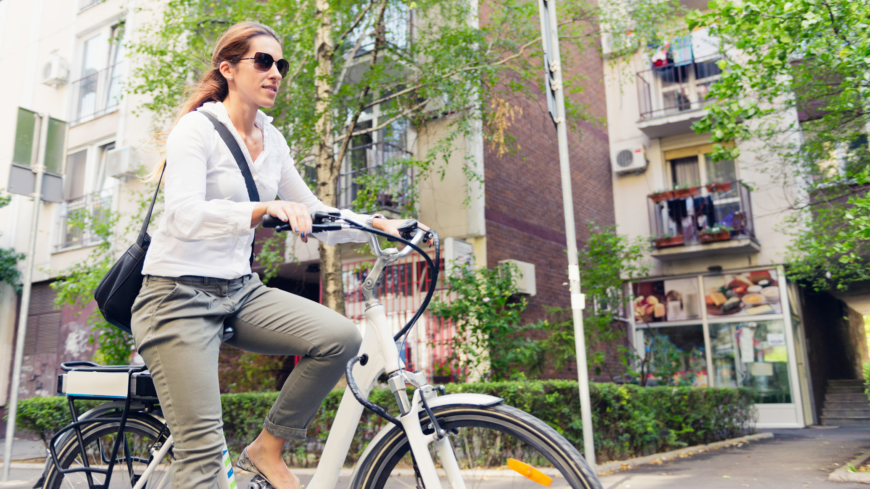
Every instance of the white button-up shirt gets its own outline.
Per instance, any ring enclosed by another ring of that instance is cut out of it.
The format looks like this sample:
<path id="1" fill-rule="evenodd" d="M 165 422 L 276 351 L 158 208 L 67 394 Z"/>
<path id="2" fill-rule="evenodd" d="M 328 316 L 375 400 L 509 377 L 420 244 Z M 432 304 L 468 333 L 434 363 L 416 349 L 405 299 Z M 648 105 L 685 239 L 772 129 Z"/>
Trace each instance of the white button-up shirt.
<path id="1" fill-rule="evenodd" d="M 254 124 L 263 132 L 264 150 L 253 162 L 246 146 L 230 120 L 225 106 L 218 102 L 208 102 L 194 112 L 184 115 L 170 133 L 166 147 L 167 162 L 164 176 L 165 210 L 159 226 L 153 237 L 144 262 L 143 274 L 170 277 L 178 277 L 187 275 L 234 279 L 251 273 L 249 260 L 255 231 L 251 226 L 252 213 L 256 203 L 250 201 L 242 173 L 228 147 L 203 112 L 212 114 L 229 129 L 241 148 L 254 179 L 262 202 L 274 200 L 278 196 L 283 200 L 305 204 L 311 212 L 336 210 L 324 205 L 311 191 L 297 171 L 287 143 L 280 132 L 271 124 L 272 118 L 258 110 Z M 365 233 L 355 230 L 344 230 L 320 234 L 317 238 L 329 244 L 366 240 Z M 341 215 L 362 224 L 370 217 L 343 210 Z"/>

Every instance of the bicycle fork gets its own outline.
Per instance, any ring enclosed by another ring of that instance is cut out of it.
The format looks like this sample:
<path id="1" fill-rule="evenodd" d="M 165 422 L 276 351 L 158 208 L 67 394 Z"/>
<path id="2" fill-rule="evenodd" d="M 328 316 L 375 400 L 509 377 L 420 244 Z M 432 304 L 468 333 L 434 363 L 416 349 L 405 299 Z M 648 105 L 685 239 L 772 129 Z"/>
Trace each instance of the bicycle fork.
<path id="1" fill-rule="evenodd" d="M 420 421 L 419 413 L 425 409 L 426 411 L 422 393 L 424 389 L 417 389 L 414 393 L 410 411 L 406 413 L 399 418 L 409 441 L 410 447 L 420 476 L 427 489 L 440 488 L 441 484 L 434 462 L 428 447 L 430 444 L 434 444 L 435 451 L 452 489 L 466 489 L 455 454 L 447 432 L 440 430 L 433 416 L 432 431 L 429 435 L 424 434 Z"/>

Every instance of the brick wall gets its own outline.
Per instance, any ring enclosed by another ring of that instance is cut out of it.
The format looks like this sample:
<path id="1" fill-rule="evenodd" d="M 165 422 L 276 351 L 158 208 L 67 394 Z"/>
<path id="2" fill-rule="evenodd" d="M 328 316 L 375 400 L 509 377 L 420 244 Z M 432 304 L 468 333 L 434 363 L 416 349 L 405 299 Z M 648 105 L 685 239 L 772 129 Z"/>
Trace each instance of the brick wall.
<path id="1" fill-rule="evenodd" d="M 544 306 L 570 307 L 567 283 L 567 262 L 562 193 L 556 130 L 547 111 L 545 98 L 542 93 L 535 101 L 521 94 L 508 100 L 523 109 L 523 114 L 509 129 L 521 148 L 515 153 L 499 157 L 492 147 L 486 146 L 484 152 L 487 252 L 488 266 L 495 266 L 499 260 L 514 259 L 535 263 L 537 295 L 530 298 L 524 320 L 529 322 L 544 318 Z M 569 127 L 569 146 L 578 248 L 582 248 L 586 238 L 586 223 L 592 221 L 605 225 L 614 223 L 609 147 L 606 126 L 580 122 L 577 127 Z M 606 114 L 602 61 L 597 51 L 587 50 L 573 66 L 582 67 L 585 78 L 585 90 L 580 94 L 569 95 L 578 102 L 587 105 L 587 111 L 595 118 L 604 118 Z M 550 377 L 576 378 L 576 369 L 573 365 L 561 372 L 550 371 Z"/>

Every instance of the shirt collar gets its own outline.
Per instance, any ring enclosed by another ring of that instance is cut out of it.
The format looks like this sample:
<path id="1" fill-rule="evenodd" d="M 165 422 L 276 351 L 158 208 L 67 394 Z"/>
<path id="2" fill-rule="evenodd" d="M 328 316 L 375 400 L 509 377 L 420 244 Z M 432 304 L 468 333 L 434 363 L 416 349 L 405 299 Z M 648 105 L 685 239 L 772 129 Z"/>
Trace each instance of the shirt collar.
<path id="1" fill-rule="evenodd" d="M 196 110 L 207 112 L 215 116 L 220 121 L 225 124 L 231 124 L 227 110 L 223 103 L 211 101 L 205 103 Z M 262 129 L 272 122 L 273 118 L 267 115 L 261 110 L 258 109 L 255 120 L 255 124 Z"/>

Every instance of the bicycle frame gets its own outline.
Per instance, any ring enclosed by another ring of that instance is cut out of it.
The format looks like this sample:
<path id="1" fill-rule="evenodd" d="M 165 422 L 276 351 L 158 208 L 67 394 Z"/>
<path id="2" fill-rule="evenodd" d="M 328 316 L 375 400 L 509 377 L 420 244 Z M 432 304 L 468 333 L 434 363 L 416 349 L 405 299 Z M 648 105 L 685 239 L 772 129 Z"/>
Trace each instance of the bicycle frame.
<path id="1" fill-rule="evenodd" d="M 466 489 L 448 434 L 440 428 L 430 407 L 451 404 L 489 406 L 501 403 L 503 399 L 481 394 L 461 394 L 438 397 L 438 390 L 429 384 L 423 373 L 406 371 L 387 320 L 384 306 L 377 299 L 376 292 L 385 267 L 408 255 L 421 241 L 425 233 L 419 229 L 411 242 L 414 246 L 408 246 L 400 252 L 395 248 L 382 249 L 375 235 L 369 230 L 369 243 L 377 260 L 362 286 L 366 305 L 361 347 L 358 356 L 349 363 L 347 369 L 348 386 L 344 393 L 314 476 L 308 485 L 309 489 L 334 489 L 337 485 L 340 473 L 365 408 L 368 407 L 404 431 L 408 439 L 418 476 L 428 489 L 440 488 L 441 484 L 434 461 L 428 447 L 433 444 L 451 489 Z M 396 419 L 366 399 L 381 373 L 388 375 L 390 388 L 396 398 L 401 414 Z M 142 489 L 172 445 L 171 435 L 158 451 L 133 488 Z M 431 418 L 432 433 L 424 434 L 421 422 L 422 412 Z M 233 476 L 231 469 L 219 482 L 220 487 L 228 487 Z M 344 228 L 362 228 L 361 226 L 335 223 L 331 229 Z M 416 389 L 410 401 L 407 395 L 406 386 L 410 382 Z M 381 437 L 394 427 L 387 425 L 375 438 Z M 371 453 L 367 449 L 359 462 L 364 461 Z M 113 452 L 119 450 L 116 442 Z M 354 470 L 355 477 L 360 463 Z M 126 407 L 131 403 L 128 396 Z"/>

